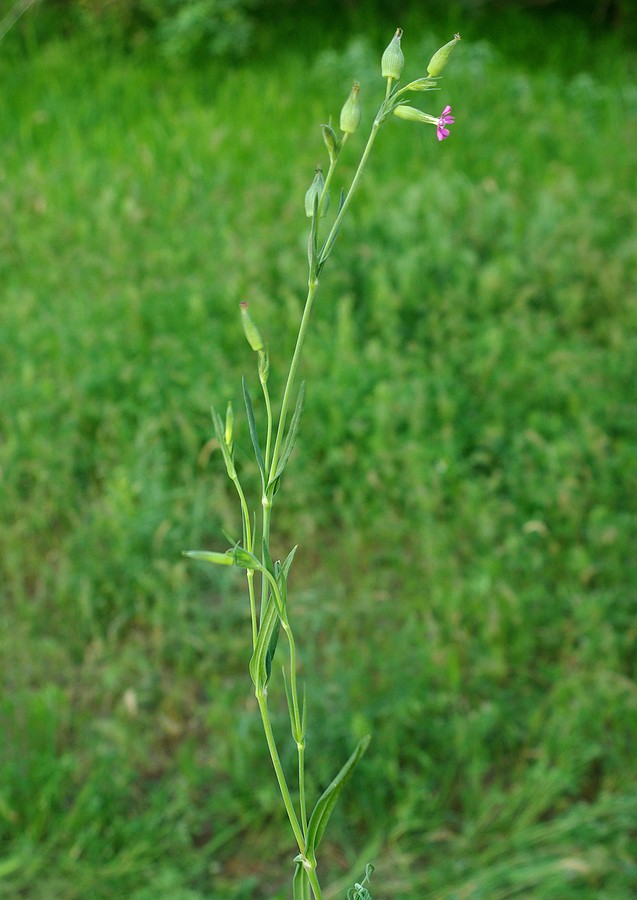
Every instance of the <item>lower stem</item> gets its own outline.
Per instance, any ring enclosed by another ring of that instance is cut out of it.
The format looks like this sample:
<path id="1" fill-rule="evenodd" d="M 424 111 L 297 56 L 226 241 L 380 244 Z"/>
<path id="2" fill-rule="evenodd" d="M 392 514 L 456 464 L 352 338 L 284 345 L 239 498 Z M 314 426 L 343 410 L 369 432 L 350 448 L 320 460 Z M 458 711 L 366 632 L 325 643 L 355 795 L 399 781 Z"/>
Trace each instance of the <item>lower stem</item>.
<path id="1" fill-rule="evenodd" d="M 305 744 L 303 740 L 303 743 L 297 743 L 298 759 L 298 768 L 299 788 L 300 804 L 301 826 L 305 835 L 307 832 L 307 817 L 305 791 Z"/>
<path id="2" fill-rule="evenodd" d="M 322 892 L 316 871 L 317 870 L 313 869 L 308 871 L 308 879 L 314 895 L 315 900 L 322 900 Z"/>
<path id="3" fill-rule="evenodd" d="M 288 818 L 300 851 L 303 855 L 305 848 L 305 842 L 292 801 L 290 793 L 280 759 L 270 720 L 267 702 L 267 695 L 265 691 L 255 693 L 260 712 L 267 744 Z"/>

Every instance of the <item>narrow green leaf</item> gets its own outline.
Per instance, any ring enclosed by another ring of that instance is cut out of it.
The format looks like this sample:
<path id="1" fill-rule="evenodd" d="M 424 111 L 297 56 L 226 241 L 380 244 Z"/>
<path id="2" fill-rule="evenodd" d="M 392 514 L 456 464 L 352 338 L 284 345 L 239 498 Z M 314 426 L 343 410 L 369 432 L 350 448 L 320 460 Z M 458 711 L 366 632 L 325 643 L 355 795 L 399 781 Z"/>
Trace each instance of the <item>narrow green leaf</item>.
<path id="1" fill-rule="evenodd" d="M 315 854 L 322 838 L 335 805 L 342 790 L 351 777 L 355 767 L 365 752 L 372 737 L 368 735 L 360 740 L 355 750 L 325 791 L 319 799 L 312 813 L 308 827 L 306 846 L 306 857 L 315 866 L 316 860 Z"/>
<path id="2" fill-rule="evenodd" d="M 294 732 L 294 712 L 292 696 L 285 672 L 285 670 L 282 666 L 282 673 L 289 714 L 290 722 L 292 727 L 292 731 L 294 739 L 296 740 L 296 736 Z"/>
<path id="3" fill-rule="evenodd" d="M 316 270 L 318 259 L 318 231 L 319 225 L 318 208 L 319 196 L 317 192 L 314 198 L 313 214 L 311 220 L 310 232 L 308 238 L 308 262 L 310 277 L 314 277 Z"/>
<path id="4" fill-rule="evenodd" d="M 285 610 L 287 603 L 287 584 L 284 575 L 282 575 L 280 562 L 276 561 L 274 564 L 274 574 L 278 587 L 281 600 L 282 609 Z"/>
<path id="5" fill-rule="evenodd" d="M 265 655 L 265 687 L 268 684 L 271 676 L 272 665 L 275 654 L 280 632 L 280 619 L 278 615 L 275 624 Z"/>
<path id="6" fill-rule="evenodd" d="M 306 691 L 306 687 L 304 683 L 303 690 L 303 694 L 301 714 L 301 732 L 305 735 L 307 731 L 307 714 Z"/>
<path id="7" fill-rule="evenodd" d="M 280 572 L 286 582 L 288 577 L 291 566 L 298 548 L 298 545 L 295 545 L 289 553 L 282 565 L 280 567 Z"/>
<path id="8" fill-rule="evenodd" d="M 283 564 L 277 561 L 274 565 L 274 574 L 279 590 L 281 601 L 280 615 L 285 616 L 287 607 L 287 580 L 289 572 L 291 566 L 297 549 L 298 544 L 290 552 Z"/>
<path id="9" fill-rule="evenodd" d="M 342 225 L 342 221 L 341 220 L 329 243 L 326 242 L 318 258 L 316 269 L 316 276 L 318 277 L 330 254 Z M 346 196 L 344 190 L 341 191 L 339 206 L 337 218 L 345 202 Z"/>
<path id="10" fill-rule="evenodd" d="M 266 661 L 273 639 L 273 635 L 279 625 L 279 618 L 274 602 L 270 598 L 262 615 L 256 644 L 249 665 L 249 669 L 252 680 L 258 690 L 264 690 L 269 680 L 268 666 Z M 270 658 L 270 672 L 272 659 Z"/>
<path id="11" fill-rule="evenodd" d="M 244 377 L 242 377 L 242 384 L 244 400 L 248 421 L 250 434 L 257 464 L 261 473 L 262 481 L 265 482 L 265 466 L 259 442 L 252 402 L 247 385 Z"/>
<path id="12" fill-rule="evenodd" d="M 239 545 L 238 543 L 226 529 L 222 527 L 220 530 L 222 534 L 226 539 L 231 547 Z"/>
<path id="13" fill-rule="evenodd" d="M 303 381 L 300 386 L 293 415 L 290 424 L 283 446 L 277 468 L 274 474 L 269 481 L 269 487 L 279 478 L 285 468 L 294 447 L 299 428 L 304 406 L 305 388 L 305 382 Z"/>
<path id="14" fill-rule="evenodd" d="M 276 577 L 275 565 L 273 563 L 268 545 L 264 540 L 262 544 L 263 562 L 265 567 L 270 574 Z"/>

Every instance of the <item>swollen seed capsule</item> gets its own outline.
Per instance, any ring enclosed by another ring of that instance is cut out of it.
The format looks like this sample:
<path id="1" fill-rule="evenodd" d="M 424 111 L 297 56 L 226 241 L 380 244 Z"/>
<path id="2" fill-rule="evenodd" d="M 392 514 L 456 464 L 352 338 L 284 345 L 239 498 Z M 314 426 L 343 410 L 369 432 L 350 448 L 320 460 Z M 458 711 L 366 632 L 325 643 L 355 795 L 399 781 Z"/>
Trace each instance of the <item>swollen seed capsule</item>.
<path id="1" fill-rule="evenodd" d="M 240 304 L 242 323 L 246 338 L 252 350 L 256 352 L 263 351 L 265 345 L 257 328 L 250 316 L 248 310 L 248 303 L 243 300 Z"/>
<path id="2" fill-rule="evenodd" d="M 360 85 L 358 81 L 355 81 L 349 96 L 342 109 L 340 115 L 340 128 L 344 133 L 353 134 L 357 130 L 361 117 L 361 112 L 359 92 L 360 92 Z"/>
<path id="3" fill-rule="evenodd" d="M 305 195 L 305 209 L 306 215 L 310 218 L 314 216 L 315 205 L 319 202 L 325 183 L 321 167 L 318 166 L 313 180 Z M 323 215 L 325 211 L 326 203 L 324 203 Z"/>
<path id="4" fill-rule="evenodd" d="M 218 565 L 233 566 L 237 564 L 235 561 L 234 555 L 228 555 L 233 552 L 231 551 L 224 553 L 213 551 L 184 551 L 183 555 L 193 559 Z"/>
<path id="5" fill-rule="evenodd" d="M 409 121 L 432 124 L 437 124 L 438 120 L 434 117 L 416 108 L 406 105 L 400 105 L 394 108 L 393 113 L 396 117 Z"/>
<path id="6" fill-rule="evenodd" d="M 398 81 L 402 72 L 404 64 L 404 56 L 401 47 L 401 38 L 403 33 L 402 29 L 398 28 L 392 40 L 384 52 L 381 61 L 381 71 L 382 77 L 391 78 Z"/>
<path id="7" fill-rule="evenodd" d="M 456 44 L 460 39 L 460 35 L 456 33 L 453 39 L 436 51 L 430 61 L 427 69 L 428 73 L 431 77 L 435 77 L 439 75 L 445 66 L 449 57 L 451 51 Z"/>

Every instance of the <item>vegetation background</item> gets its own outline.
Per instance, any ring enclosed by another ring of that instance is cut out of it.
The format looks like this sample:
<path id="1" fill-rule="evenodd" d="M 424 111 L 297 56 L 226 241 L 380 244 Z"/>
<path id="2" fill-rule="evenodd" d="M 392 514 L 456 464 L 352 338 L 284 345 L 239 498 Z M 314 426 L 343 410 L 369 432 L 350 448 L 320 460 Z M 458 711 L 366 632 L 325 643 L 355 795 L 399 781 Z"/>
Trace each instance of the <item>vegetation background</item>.
<path id="1" fill-rule="evenodd" d="M 3 3 L 0 123 L 0 420 L 2 628 L 0 635 L 0 898 L 186 900 L 287 897 L 291 848 L 246 674 L 251 632 L 242 579 L 184 561 L 183 548 L 225 548 L 221 530 L 238 531 L 237 512 L 212 435 L 209 404 L 240 403 L 240 374 L 254 374 L 237 313 L 244 298 L 271 347 L 273 388 L 282 381 L 305 291 L 304 191 L 324 153 L 318 124 L 337 115 L 354 77 L 360 79 L 367 123 L 384 91 L 377 61 L 398 23 L 405 29 L 406 77 L 421 75 L 432 51 L 458 30 L 463 34 L 431 112 L 450 102 L 457 120 L 448 142 L 401 121 L 385 127 L 322 284 L 304 367 L 309 386 L 304 424 L 278 508 L 280 554 L 299 542 L 291 600 L 310 709 L 309 770 L 317 793 L 367 730 L 375 739 L 332 821 L 324 846 L 323 877 L 335 899 L 374 861 L 378 898 L 623 898 L 637 894 L 637 520 L 635 452 L 637 433 L 637 67 L 635 14 L 628 3 L 367 3 L 269 2 L 46 0 L 38 5 Z M 365 137 L 361 132 L 349 145 L 340 177 L 350 175 Z M 246 425 L 238 424 L 248 482 L 252 477 Z"/>

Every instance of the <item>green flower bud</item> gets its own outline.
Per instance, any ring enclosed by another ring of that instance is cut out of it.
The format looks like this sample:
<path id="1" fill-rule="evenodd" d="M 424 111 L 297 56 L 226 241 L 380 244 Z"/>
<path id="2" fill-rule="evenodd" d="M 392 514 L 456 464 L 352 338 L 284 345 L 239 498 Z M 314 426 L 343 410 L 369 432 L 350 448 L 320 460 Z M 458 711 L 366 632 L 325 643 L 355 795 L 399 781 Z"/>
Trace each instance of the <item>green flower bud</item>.
<path id="1" fill-rule="evenodd" d="M 359 82 L 355 81 L 349 96 L 344 105 L 341 111 L 340 118 L 340 130 L 347 134 L 353 134 L 357 129 L 360 122 L 361 116 L 360 100 L 359 96 L 360 86 Z"/>
<path id="2" fill-rule="evenodd" d="M 432 77 L 438 76 L 445 66 L 451 51 L 456 44 L 460 39 L 460 34 L 455 34 L 453 39 L 436 51 L 436 52 L 431 59 L 427 68 L 428 74 Z"/>
<path id="3" fill-rule="evenodd" d="M 323 137 L 331 162 L 335 160 L 338 155 L 339 149 L 339 142 L 335 132 L 331 125 L 327 124 L 322 124 L 321 126 Z"/>
<path id="4" fill-rule="evenodd" d="M 253 322 L 248 312 L 248 303 L 243 300 L 240 304 L 242 323 L 246 338 L 252 350 L 256 352 L 263 351 L 265 345 L 257 328 Z"/>
<path id="5" fill-rule="evenodd" d="M 225 443 L 229 450 L 232 451 L 233 443 L 233 424 L 234 420 L 232 404 L 229 400 L 227 407 L 225 425 Z"/>
<path id="6" fill-rule="evenodd" d="M 305 210 L 307 217 L 314 217 L 315 206 L 319 201 L 322 194 L 325 183 L 321 167 L 318 166 L 313 180 L 305 195 Z M 328 202 L 326 197 L 323 205 L 322 214 L 323 216 L 327 210 Z"/>
<path id="7" fill-rule="evenodd" d="M 399 79 L 403 69 L 404 63 L 404 56 L 400 46 L 401 38 L 403 33 L 402 29 L 398 28 L 392 40 L 384 52 L 381 61 L 381 71 L 382 77 L 391 78 L 395 80 Z"/>

